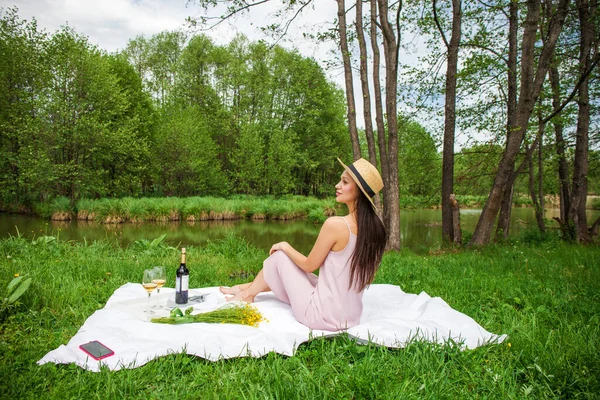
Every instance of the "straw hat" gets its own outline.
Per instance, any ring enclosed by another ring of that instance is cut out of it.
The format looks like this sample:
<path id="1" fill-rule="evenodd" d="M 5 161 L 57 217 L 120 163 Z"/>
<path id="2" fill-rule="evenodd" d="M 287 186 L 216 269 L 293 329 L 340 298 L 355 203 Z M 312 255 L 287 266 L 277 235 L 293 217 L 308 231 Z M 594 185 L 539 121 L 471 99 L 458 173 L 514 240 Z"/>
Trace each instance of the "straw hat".
<path id="1" fill-rule="evenodd" d="M 384 187 L 383 182 L 380 174 L 376 167 L 363 158 L 357 159 L 352 165 L 347 166 L 338 158 L 337 158 L 340 163 L 349 174 L 361 190 L 373 205 L 374 206 L 373 197 Z"/>

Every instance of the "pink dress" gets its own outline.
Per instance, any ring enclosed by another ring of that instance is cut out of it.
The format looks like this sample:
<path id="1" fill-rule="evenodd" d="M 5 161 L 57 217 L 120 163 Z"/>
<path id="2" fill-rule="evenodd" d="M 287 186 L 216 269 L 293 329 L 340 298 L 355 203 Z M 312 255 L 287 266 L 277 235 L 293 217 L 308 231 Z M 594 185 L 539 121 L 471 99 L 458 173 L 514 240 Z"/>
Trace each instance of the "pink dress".
<path id="1" fill-rule="evenodd" d="M 339 251 L 330 251 L 319 270 L 319 276 L 303 271 L 282 251 L 277 251 L 264 261 L 263 266 L 264 279 L 275 295 L 279 300 L 291 305 L 293 313 L 298 321 L 312 329 L 335 331 L 345 329 L 359 324 L 363 308 L 362 299 L 363 292 L 358 292 L 355 288 L 349 289 L 351 259 L 356 245 L 356 235 L 352 234 L 348 223 L 344 217 L 349 231 L 349 241 L 345 248 Z"/>

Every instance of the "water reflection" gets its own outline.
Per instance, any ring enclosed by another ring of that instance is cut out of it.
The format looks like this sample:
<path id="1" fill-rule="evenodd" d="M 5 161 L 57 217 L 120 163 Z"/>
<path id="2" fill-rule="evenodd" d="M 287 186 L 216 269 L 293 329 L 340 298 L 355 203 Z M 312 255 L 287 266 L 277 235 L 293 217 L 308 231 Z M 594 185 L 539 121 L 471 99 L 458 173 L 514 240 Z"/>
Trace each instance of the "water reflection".
<path id="1" fill-rule="evenodd" d="M 244 238 L 254 245 L 266 251 L 276 242 L 287 241 L 304 254 L 309 253 L 321 227 L 304 220 L 284 221 L 260 220 L 254 221 L 242 220 L 148 223 L 104 224 L 82 221 L 58 222 L 20 215 L 0 214 L 0 238 L 20 234 L 28 238 L 44 235 L 52 235 L 59 236 L 61 240 L 91 241 L 98 240 L 115 241 L 121 245 L 126 246 L 138 239 L 153 239 L 167 233 L 166 241 L 172 246 L 189 245 L 204 245 L 207 241 L 220 239 L 231 233 Z M 402 210 L 400 217 L 401 223 L 400 230 L 402 246 L 419 252 L 441 245 L 441 210 L 421 209 L 423 210 Z M 536 227 L 534 210 L 527 208 L 514 208 L 512 214 L 511 232 L 514 233 L 530 227 Z M 473 232 L 481 210 L 461 210 L 461 225 L 464 232 Z M 559 209 L 547 209 L 544 217 L 549 220 L 549 227 L 556 227 L 556 223 L 550 219 L 559 215 Z M 600 215 L 600 211 L 589 210 L 587 219 L 591 221 Z"/>

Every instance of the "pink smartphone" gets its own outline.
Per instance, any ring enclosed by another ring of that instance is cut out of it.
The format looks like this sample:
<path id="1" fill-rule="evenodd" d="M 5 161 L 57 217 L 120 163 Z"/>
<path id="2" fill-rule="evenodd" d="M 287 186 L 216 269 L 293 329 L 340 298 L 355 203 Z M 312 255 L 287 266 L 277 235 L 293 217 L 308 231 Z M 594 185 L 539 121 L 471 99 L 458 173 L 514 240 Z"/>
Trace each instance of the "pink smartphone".
<path id="1" fill-rule="evenodd" d="M 114 351 L 109 348 L 103 344 L 96 340 L 78 346 L 86 353 L 96 360 L 100 360 L 110 356 L 114 355 Z"/>

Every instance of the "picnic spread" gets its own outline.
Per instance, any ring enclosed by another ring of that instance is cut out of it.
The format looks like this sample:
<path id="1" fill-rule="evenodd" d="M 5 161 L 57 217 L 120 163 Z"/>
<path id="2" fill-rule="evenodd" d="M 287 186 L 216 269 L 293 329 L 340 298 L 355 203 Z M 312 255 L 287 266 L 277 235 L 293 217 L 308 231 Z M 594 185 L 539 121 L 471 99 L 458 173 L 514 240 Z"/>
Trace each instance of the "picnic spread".
<path id="1" fill-rule="evenodd" d="M 38 363 L 74 364 L 91 371 L 99 371 L 101 366 L 113 370 L 137 368 L 159 357 L 183 352 L 213 361 L 238 357 L 261 357 L 270 352 L 292 356 L 301 344 L 315 338 L 332 336 L 346 333 L 359 343 L 373 343 L 392 348 L 401 348 L 414 339 L 442 344 L 451 340 L 464 349 L 470 349 L 487 344 L 504 342 L 506 335 L 491 334 L 470 317 L 452 308 L 440 297 L 431 297 L 426 293 L 414 294 L 404 293 L 399 286 L 384 284 L 373 284 L 366 289 L 363 298 L 364 306 L 360 324 L 343 331 L 312 330 L 296 320 L 289 305 L 276 299 L 272 292 L 260 293 L 253 304 L 263 318 L 256 326 L 226 323 L 201 323 L 167 324 L 150 322 L 151 318 L 168 317 L 177 305 L 174 301 L 174 288 L 162 288 L 160 294 L 150 299 L 162 307 L 150 318 L 144 311 L 148 303 L 147 293 L 139 283 L 127 283 L 115 290 L 104 307 L 93 313 L 67 344 L 47 353 Z M 227 305 L 226 299 L 217 287 L 189 289 L 190 302 L 179 309 L 195 314 L 215 310 Z M 99 341 L 115 353 L 110 356 L 97 361 L 78 347 L 92 341 Z"/>

